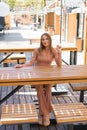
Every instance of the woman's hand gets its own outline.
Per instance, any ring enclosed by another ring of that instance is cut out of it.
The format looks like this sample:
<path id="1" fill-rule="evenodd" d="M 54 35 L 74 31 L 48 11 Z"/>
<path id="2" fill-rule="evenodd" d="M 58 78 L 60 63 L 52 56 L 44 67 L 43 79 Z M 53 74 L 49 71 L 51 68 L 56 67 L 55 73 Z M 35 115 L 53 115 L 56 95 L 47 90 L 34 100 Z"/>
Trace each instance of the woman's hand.
<path id="1" fill-rule="evenodd" d="M 15 68 L 20 68 L 24 66 L 21 64 L 17 64 L 16 63 Z"/>
<path id="2" fill-rule="evenodd" d="M 59 45 L 58 44 L 56 48 L 57 52 L 57 53 L 61 53 L 61 46 Z"/>

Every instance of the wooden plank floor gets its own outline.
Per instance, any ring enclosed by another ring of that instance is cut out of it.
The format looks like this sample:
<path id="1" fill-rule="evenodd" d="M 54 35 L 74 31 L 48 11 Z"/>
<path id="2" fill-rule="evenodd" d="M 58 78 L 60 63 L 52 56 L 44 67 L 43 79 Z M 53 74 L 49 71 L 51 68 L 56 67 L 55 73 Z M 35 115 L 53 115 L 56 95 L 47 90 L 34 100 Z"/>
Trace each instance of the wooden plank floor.
<path id="1" fill-rule="evenodd" d="M 26 103 L 35 102 L 35 103 L 37 107 L 37 113 L 39 108 L 38 106 L 38 102 L 36 93 L 35 89 L 30 87 L 31 86 L 26 85 L 26 87 L 23 87 L 16 93 L 3 103 L 2 105 L 5 104 L 16 104 L 20 103 L 21 104 Z M 0 126 L 0 130 L 10 130 L 8 129 L 13 130 L 68 130 L 67 125 L 60 125 L 56 123 L 53 113 L 51 113 L 51 123 L 49 127 L 47 127 L 41 126 L 37 124 L 33 124 L 32 122 L 32 124 L 28 123 L 24 124 L 6 125 L 2 125 Z M 52 96 L 52 103 L 60 103 L 58 104 L 66 103 L 79 102 L 79 92 L 73 92 L 69 85 L 67 84 L 66 83 L 66 87 L 68 91 L 67 94 L 56 95 Z M 13 87 L 0 87 L 0 98 L 2 98 L 8 93 L 16 87 L 11 86 Z M 87 99 L 87 95 L 85 92 L 85 102 Z"/>

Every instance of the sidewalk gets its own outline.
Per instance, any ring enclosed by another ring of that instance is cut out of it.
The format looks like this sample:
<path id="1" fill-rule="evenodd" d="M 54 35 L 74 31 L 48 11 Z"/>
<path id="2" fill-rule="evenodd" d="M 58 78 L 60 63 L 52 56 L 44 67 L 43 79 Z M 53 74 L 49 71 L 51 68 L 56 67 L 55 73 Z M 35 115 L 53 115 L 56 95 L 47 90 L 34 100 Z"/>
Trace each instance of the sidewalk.
<path id="1" fill-rule="evenodd" d="M 44 30 L 40 29 L 36 30 L 38 31 L 30 30 L 28 26 L 21 25 L 18 27 L 12 26 L 9 30 L 5 30 L 5 34 L 3 35 L 2 33 L 0 36 L 0 43 L 3 42 L 10 42 L 17 41 L 15 42 L 20 41 L 26 41 L 24 42 L 29 41 L 29 38 L 35 38 L 33 37 L 37 38 L 41 38 L 39 37 L 43 34 L 41 33 L 44 33 Z"/>

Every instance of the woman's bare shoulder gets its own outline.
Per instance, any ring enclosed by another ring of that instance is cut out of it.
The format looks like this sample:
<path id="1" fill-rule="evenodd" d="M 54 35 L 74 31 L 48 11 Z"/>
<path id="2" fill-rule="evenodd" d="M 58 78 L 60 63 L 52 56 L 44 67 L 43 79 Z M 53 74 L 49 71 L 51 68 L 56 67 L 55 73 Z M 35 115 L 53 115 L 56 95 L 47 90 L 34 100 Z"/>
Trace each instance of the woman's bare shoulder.
<path id="1" fill-rule="evenodd" d="M 34 53 L 38 53 L 39 52 L 39 48 L 36 48 L 34 51 Z"/>

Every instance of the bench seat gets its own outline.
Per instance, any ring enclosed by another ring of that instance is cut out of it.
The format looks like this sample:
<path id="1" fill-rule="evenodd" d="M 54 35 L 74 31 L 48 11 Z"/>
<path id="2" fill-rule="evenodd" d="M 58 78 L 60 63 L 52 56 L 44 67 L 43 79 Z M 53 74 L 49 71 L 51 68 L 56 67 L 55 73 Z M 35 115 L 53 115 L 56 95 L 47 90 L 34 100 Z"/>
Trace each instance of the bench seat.
<path id="1" fill-rule="evenodd" d="M 15 62 L 20 63 L 25 63 L 26 59 L 26 55 L 24 53 L 22 54 L 14 54 L 16 53 L 13 54 L 4 61 L 2 62 L 5 63 L 11 63 Z M 7 57 L 5 56 L 4 54 L 3 58 Z"/>
<path id="2" fill-rule="evenodd" d="M 64 123 L 71 125 L 73 125 L 75 123 L 81 123 L 87 121 L 87 109 L 85 105 L 81 103 L 69 103 L 67 104 L 52 104 L 52 107 L 55 118 L 57 123 L 61 124 Z"/>
<path id="3" fill-rule="evenodd" d="M 31 103 L 27 104 L 16 104 L 6 105 L 2 105 L 1 115 L 0 124 L 12 124 L 27 123 L 38 122 L 38 116 L 35 104 Z"/>
<path id="4" fill-rule="evenodd" d="M 80 83 L 70 83 L 70 85 L 73 91 L 80 91 L 80 100 L 79 98 L 80 102 L 84 102 L 84 91 L 87 91 L 87 82 L 82 82 Z"/>

